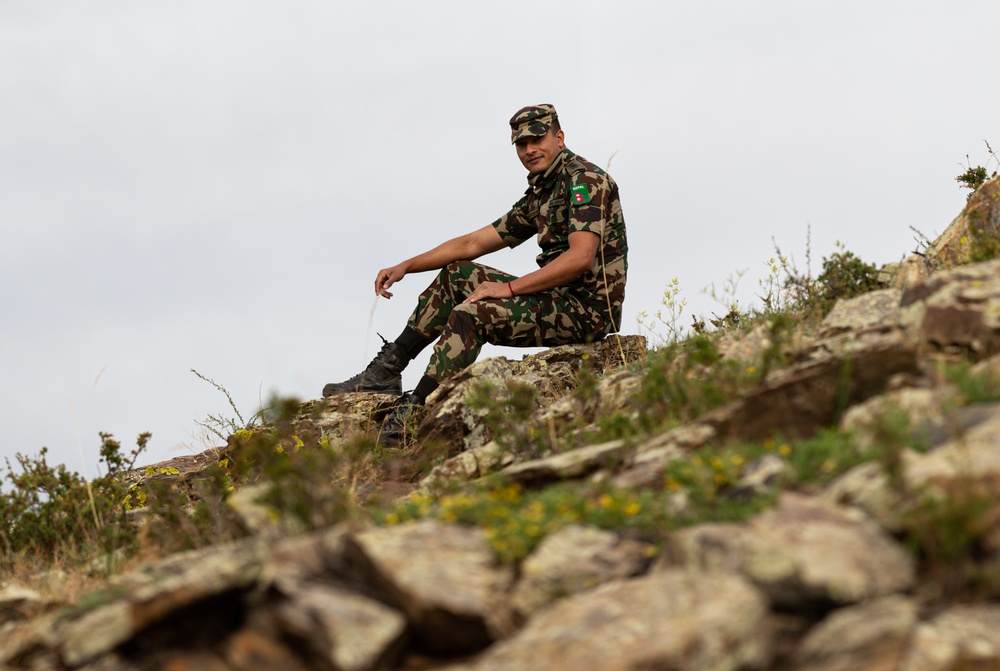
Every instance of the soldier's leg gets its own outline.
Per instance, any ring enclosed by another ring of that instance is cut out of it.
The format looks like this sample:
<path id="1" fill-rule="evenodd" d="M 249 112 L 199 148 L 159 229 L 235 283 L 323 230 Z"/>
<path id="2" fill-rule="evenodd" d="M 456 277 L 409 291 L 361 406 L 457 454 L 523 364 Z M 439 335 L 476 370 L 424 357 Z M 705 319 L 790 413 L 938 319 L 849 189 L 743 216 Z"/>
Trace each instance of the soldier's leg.
<path id="1" fill-rule="evenodd" d="M 408 328 L 430 342 L 438 338 L 446 326 L 453 310 L 459 305 L 481 284 L 492 281 L 497 282 L 506 282 L 514 280 L 516 276 L 470 261 L 457 261 L 443 268 L 432 282 L 419 297 L 417 305 L 407 324 Z"/>
<path id="2" fill-rule="evenodd" d="M 485 343 L 525 347 L 587 342 L 606 334 L 607 326 L 603 316 L 586 309 L 573 299 L 559 292 L 541 292 L 524 296 L 453 304 L 424 375 L 412 392 L 401 395 L 397 406 L 385 420 L 379 440 L 386 444 L 399 444 L 403 439 L 405 425 L 414 407 L 423 405 L 428 395 L 443 381 L 474 362 Z"/>
<path id="3" fill-rule="evenodd" d="M 492 299 L 457 305 L 452 311 L 435 347 L 425 375 L 439 382 L 463 369 L 475 361 L 485 343 L 519 347 L 537 347 L 586 342 L 605 336 L 606 326 L 601 315 L 594 314 L 560 292 L 549 291 L 504 299 Z"/>

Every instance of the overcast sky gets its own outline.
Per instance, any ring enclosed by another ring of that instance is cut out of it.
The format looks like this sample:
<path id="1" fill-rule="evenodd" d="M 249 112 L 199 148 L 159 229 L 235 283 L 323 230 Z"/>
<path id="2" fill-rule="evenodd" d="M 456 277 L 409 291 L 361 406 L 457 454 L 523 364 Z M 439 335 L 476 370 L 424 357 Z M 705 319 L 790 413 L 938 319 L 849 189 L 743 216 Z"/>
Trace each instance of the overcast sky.
<path id="1" fill-rule="evenodd" d="M 632 250 L 623 333 L 637 333 L 637 313 L 656 310 L 669 280 L 677 277 L 691 313 L 726 312 L 704 292 L 746 270 L 736 293 L 749 306 L 776 243 L 804 269 L 808 241 L 814 274 L 839 241 L 869 263 L 895 262 L 917 247 L 911 226 L 932 239 L 960 212 L 966 194 L 954 180 L 967 162 L 986 163 L 985 139 L 1000 149 L 1000 89 L 993 75 L 1000 35 L 1000 2 L 990 1 L 692 2 L 377 2 L 205 0 L 68 2 L 0 2 L 0 381 L 0 455 L 33 454 L 46 445 L 53 461 L 96 475 L 98 431 L 112 432 L 129 447 L 143 430 L 154 434 L 144 464 L 208 447 L 196 422 L 209 414 L 233 416 L 224 396 L 190 372 L 192 368 L 226 386 L 245 416 L 272 393 L 314 399 L 325 384 L 356 374 L 381 346 L 375 331 L 394 339 L 432 274 L 409 276 L 376 304 L 372 288 L 377 270 L 494 220 L 522 195 L 526 176 L 509 141 L 508 119 L 521 105 L 548 102 L 557 106 L 570 150 L 609 168 L 619 185 Z M 520 275 L 534 269 L 535 244 L 487 256 L 490 264 Z M 427 355 L 406 370 L 404 387 L 416 385 Z M 489 349 L 483 353 L 520 358 L 518 349 Z"/>

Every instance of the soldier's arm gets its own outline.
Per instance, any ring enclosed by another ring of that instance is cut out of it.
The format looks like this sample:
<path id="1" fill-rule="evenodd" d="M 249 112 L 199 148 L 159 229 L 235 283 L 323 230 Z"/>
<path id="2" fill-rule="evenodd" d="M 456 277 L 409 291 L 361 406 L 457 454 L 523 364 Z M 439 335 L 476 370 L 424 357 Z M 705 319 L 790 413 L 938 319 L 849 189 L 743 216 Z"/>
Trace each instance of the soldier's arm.
<path id="1" fill-rule="evenodd" d="M 487 298 L 509 298 L 512 294 L 521 295 L 543 291 L 567 284 L 593 266 L 601 238 L 595 233 L 588 231 L 577 231 L 568 236 L 569 248 L 542 268 L 520 277 L 510 283 L 491 282 L 481 284 L 464 302 L 472 302 Z"/>
<path id="2" fill-rule="evenodd" d="M 423 253 L 406 260 L 394 266 L 380 270 L 375 281 L 375 293 L 390 299 L 393 295 L 386 290 L 409 273 L 440 269 L 453 261 L 474 259 L 505 247 L 503 241 L 492 224 L 463 235 L 449 240 Z"/>

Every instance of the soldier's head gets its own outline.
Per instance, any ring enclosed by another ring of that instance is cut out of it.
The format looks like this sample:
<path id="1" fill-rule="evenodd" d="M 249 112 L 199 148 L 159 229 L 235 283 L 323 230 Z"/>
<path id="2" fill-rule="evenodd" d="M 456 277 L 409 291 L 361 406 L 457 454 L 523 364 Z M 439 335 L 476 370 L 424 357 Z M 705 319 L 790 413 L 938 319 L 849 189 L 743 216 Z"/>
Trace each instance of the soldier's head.
<path id="1" fill-rule="evenodd" d="M 563 131 L 561 129 L 555 108 L 550 103 L 523 107 L 510 120 L 512 135 L 512 142 L 516 148 L 518 157 L 530 174 L 538 174 L 548 169 L 561 151 L 565 148 Z"/>

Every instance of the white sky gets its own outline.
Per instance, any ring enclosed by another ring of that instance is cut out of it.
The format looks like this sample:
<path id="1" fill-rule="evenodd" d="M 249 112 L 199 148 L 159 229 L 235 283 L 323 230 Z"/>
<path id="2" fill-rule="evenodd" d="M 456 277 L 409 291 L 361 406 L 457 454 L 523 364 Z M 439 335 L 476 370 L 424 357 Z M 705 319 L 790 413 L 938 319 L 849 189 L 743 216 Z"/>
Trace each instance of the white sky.
<path id="1" fill-rule="evenodd" d="M 113 432 L 128 448 L 142 430 L 154 435 L 142 464 L 206 448 L 196 421 L 212 414 L 233 416 L 224 397 L 189 371 L 193 368 L 226 386 L 246 416 L 273 392 L 305 399 L 360 370 L 381 345 L 374 331 L 394 339 L 431 274 L 409 276 L 371 314 L 376 270 L 492 221 L 521 196 L 526 176 L 509 143 L 508 117 L 525 103 L 555 103 L 571 149 L 610 170 L 620 186 L 631 250 L 624 333 L 636 333 L 636 313 L 656 310 L 667 283 L 676 276 L 692 313 L 725 312 L 703 292 L 747 270 L 736 291 L 744 307 L 751 302 L 776 243 L 804 269 L 808 226 L 814 274 L 839 241 L 869 263 L 893 262 L 917 247 L 911 226 L 933 239 L 959 213 L 966 196 L 954 180 L 967 162 L 986 163 L 985 139 L 1000 147 L 1000 89 L 992 75 L 1000 32 L 1000 3 L 993 1 L 689 2 L 372 2 L 204 0 L 68 2 L 0 2 L 0 421 L 0 457 L 50 448 L 50 460 L 95 475 L 100 431 Z M 487 257 L 488 263 L 518 274 L 534 269 L 535 245 Z M 427 356 L 407 369 L 403 386 L 415 385 Z M 521 351 L 488 349 L 485 353 L 519 358 Z"/>

